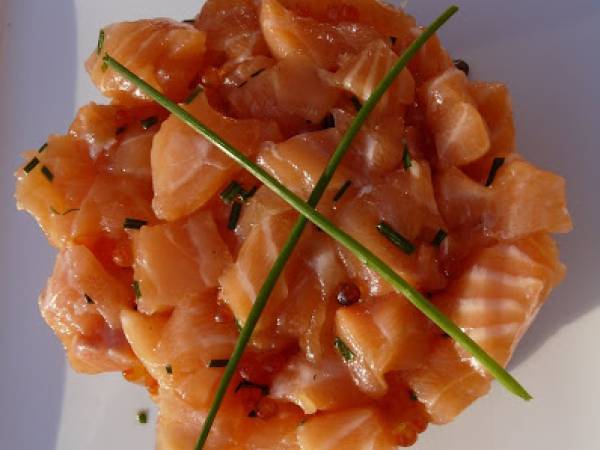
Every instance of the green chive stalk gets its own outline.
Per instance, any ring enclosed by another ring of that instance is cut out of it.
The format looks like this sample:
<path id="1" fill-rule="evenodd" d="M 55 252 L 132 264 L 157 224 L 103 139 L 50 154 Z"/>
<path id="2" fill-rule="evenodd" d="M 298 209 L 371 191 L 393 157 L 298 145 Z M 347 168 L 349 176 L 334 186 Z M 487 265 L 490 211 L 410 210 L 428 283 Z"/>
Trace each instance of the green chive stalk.
<path id="1" fill-rule="evenodd" d="M 528 401 L 532 396 L 499 364 L 415 289 L 368 249 L 353 238 L 338 228 L 311 206 L 326 188 L 326 182 L 321 180 L 331 178 L 345 151 L 336 151 L 307 204 L 242 153 L 223 140 L 184 109 L 167 98 L 107 54 L 104 59 L 108 66 L 132 82 L 150 97 L 216 146 L 257 178 L 305 217 L 346 248 L 368 267 L 375 271 L 460 345 L 473 355 L 476 360 L 509 391 Z M 237 362 L 241 356 L 264 307 L 259 300 L 266 304 L 266 298 L 262 299 L 261 294 L 275 285 L 277 277 L 272 275 L 281 273 L 285 264 L 301 234 L 306 221 L 302 224 L 297 223 L 258 296 L 253 308 L 245 323 L 216 395 L 199 440 L 196 449 L 203 447 L 221 402 L 225 395 L 230 380 L 234 375 Z M 369 114 L 403 68 L 419 49 L 459 8 L 453 6 L 432 23 L 409 48 L 358 113 L 354 122 L 340 143 L 339 149 L 350 144 Z"/>

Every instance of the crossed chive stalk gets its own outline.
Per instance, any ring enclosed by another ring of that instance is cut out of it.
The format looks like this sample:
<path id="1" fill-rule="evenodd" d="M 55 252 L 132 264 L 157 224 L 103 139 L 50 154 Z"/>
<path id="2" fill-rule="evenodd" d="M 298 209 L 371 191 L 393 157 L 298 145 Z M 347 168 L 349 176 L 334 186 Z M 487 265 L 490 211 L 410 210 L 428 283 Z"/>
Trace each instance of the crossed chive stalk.
<path id="1" fill-rule="evenodd" d="M 147 95 L 197 132 L 249 172 L 301 214 L 291 231 L 290 235 L 258 293 L 252 308 L 242 328 L 237 342 L 222 377 L 195 448 L 199 450 L 204 447 L 213 423 L 245 349 L 278 279 L 301 236 L 306 224 L 310 221 L 356 256 L 365 265 L 377 273 L 449 336 L 467 351 L 495 378 L 509 391 L 525 400 L 531 400 L 531 396 L 519 382 L 456 325 L 391 268 L 367 248 L 332 223 L 315 209 L 341 161 L 361 127 L 399 74 L 420 49 L 458 10 L 458 6 L 451 6 L 441 15 L 410 45 L 362 106 L 336 149 L 306 203 L 238 150 L 224 140 L 180 106 L 170 100 L 106 53 L 104 63 L 110 68 L 129 80 Z"/>

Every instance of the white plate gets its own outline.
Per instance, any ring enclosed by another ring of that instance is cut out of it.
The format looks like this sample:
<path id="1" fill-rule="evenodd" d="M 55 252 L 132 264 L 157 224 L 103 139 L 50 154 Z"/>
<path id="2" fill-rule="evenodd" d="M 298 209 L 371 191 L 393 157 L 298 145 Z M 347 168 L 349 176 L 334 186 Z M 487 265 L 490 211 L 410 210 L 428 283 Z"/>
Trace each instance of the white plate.
<path id="1" fill-rule="evenodd" d="M 471 63 L 474 78 L 506 80 L 513 94 L 520 151 L 544 168 L 555 170 L 567 177 L 570 206 L 577 229 L 560 240 L 563 259 L 570 269 L 567 279 L 554 293 L 520 347 L 511 366 L 514 373 L 537 397 L 527 405 L 497 388 L 449 426 L 427 430 L 415 448 L 421 450 L 505 450 L 509 449 L 600 450 L 600 359 L 598 338 L 600 326 L 599 261 L 600 203 L 598 199 L 600 156 L 596 137 L 600 127 L 600 64 L 597 47 L 600 42 L 600 3 L 596 0 L 505 0 L 463 0 L 461 12 L 441 32 L 448 50 Z M 0 281 L 2 301 L 0 324 L 0 450 L 58 450 L 153 449 L 153 426 L 135 424 L 135 411 L 151 406 L 143 390 L 123 382 L 119 376 L 80 377 L 64 366 L 62 350 L 37 313 L 36 297 L 50 272 L 54 254 L 31 219 L 14 211 L 12 171 L 19 165 L 19 151 L 39 145 L 48 134 L 65 132 L 77 106 L 97 97 L 81 66 L 96 42 L 98 29 L 109 22 L 150 16 L 192 17 L 200 1 L 126 0 L 0 0 L 0 108 L 1 226 Z M 407 8 L 425 23 L 448 5 L 442 0 L 413 0 Z"/>

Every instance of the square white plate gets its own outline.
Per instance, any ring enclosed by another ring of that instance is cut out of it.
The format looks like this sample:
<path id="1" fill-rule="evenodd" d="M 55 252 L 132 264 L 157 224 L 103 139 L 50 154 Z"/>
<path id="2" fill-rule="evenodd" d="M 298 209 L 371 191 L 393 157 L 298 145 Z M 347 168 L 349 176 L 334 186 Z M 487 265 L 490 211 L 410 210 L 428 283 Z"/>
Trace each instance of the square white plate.
<path id="1" fill-rule="evenodd" d="M 469 61 L 474 78 L 506 81 L 512 90 L 520 151 L 542 167 L 556 171 L 567 178 L 570 207 L 576 227 L 574 232 L 560 240 L 562 257 L 569 267 L 568 278 L 553 294 L 520 347 L 511 366 L 515 375 L 533 392 L 536 400 L 526 405 L 497 387 L 449 426 L 429 428 L 415 448 L 421 450 L 510 450 L 533 449 L 560 450 L 600 450 L 600 333 L 599 259 L 600 203 L 598 199 L 600 155 L 596 138 L 600 125 L 600 58 L 600 3 L 596 0 L 463 0 L 459 5 L 463 10 L 441 31 L 442 38 L 453 56 Z M 38 314 L 36 298 L 51 270 L 54 254 L 30 217 L 15 212 L 13 170 L 20 164 L 19 151 L 40 145 L 50 133 L 64 133 L 78 105 L 99 98 L 83 70 L 83 62 L 96 43 L 98 30 L 109 22 L 145 17 L 166 16 L 182 19 L 194 16 L 201 1 L 125 0 L 0 0 L 0 193 L 0 278 L 2 311 L 0 318 L 0 450 L 62 450 L 153 449 L 153 426 L 136 424 L 136 410 L 152 406 L 142 389 L 124 383 L 120 376 L 81 377 L 65 367 L 62 349 Z M 448 5 L 442 0 L 412 0 L 407 9 L 425 24 Z"/>

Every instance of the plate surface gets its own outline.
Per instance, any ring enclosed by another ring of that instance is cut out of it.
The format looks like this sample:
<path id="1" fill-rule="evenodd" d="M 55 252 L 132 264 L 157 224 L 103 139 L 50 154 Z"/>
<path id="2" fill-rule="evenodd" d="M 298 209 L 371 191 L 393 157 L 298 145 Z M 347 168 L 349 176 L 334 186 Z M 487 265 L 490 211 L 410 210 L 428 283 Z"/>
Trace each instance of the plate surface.
<path id="1" fill-rule="evenodd" d="M 459 3 L 463 10 L 441 32 L 445 44 L 452 54 L 470 62 L 474 78 L 507 81 L 513 95 L 520 151 L 543 168 L 554 170 L 567 178 L 569 202 L 576 228 L 572 234 L 559 239 L 563 258 L 570 270 L 566 280 L 552 295 L 520 347 L 511 365 L 514 374 L 531 390 L 536 400 L 526 404 L 512 397 L 496 386 L 490 396 L 482 399 L 448 427 L 430 427 L 414 448 L 418 450 L 519 450 L 543 448 L 547 450 L 600 450 L 600 355 L 598 345 L 600 323 L 599 262 L 600 203 L 598 197 L 600 155 L 596 138 L 600 122 L 600 63 L 597 46 L 600 42 L 600 3 L 596 0 L 549 1 L 545 0 L 465 0 Z M 12 173 L 20 162 L 19 151 L 40 145 L 49 133 L 63 133 L 79 104 L 100 99 L 83 72 L 83 62 L 96 43 L 98 29 L 110 22 L 144 17 L 165 16 L 182 19 L 194 16 L 201 2 L 196 0 L 168 2 L 161 0 L 1 0 L 0 7 L 0 154 L 0 240 L 0 285 L 2 289 L 0 324 L 0 448 L 8 450 L 58 450 L 153 449 L 153 426 L 135 424 L 136 410 L 152 407 L 143 390 L 123 382 L 120 376 L 81 377 L 65 366 L 61 347 L 38 315 L 36 298 L 51 270 L 54 254 L 32 220 L 14 209 Z M 440 0 L 412 0 L 407 7 L 423 23 L 429 21 L 448 4 Z"/>

